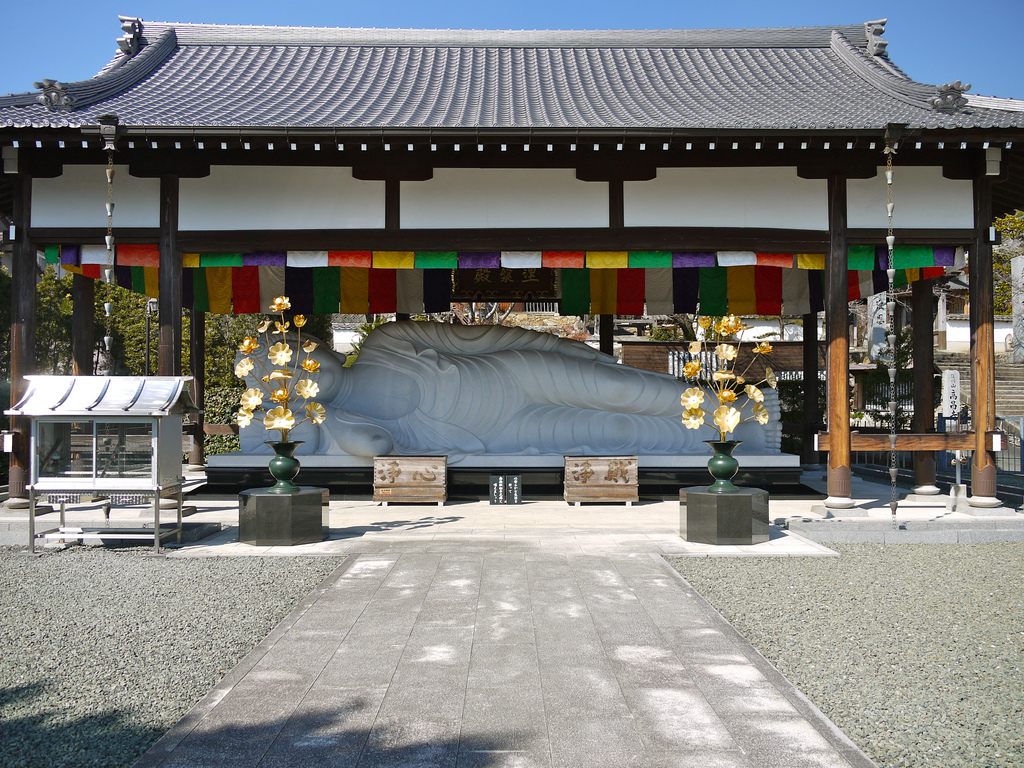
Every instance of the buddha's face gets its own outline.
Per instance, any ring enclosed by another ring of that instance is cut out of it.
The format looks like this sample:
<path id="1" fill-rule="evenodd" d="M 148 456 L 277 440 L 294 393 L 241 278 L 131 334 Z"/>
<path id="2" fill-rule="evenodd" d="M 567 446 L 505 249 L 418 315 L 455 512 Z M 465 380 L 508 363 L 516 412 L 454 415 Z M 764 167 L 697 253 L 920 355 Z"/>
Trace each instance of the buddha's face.
<path id="1" fill-rule="evenodd" d="M 319 363 L 319 370 L 310 375 L 319 385 L 319 393 L 317 400 L 326 405 L 330 403 L 339 395 L 342 388 L 342 384 L 348 373 L 344 367 L 345 356 L 325 348 L 321 345 L 308 356 Z"/>

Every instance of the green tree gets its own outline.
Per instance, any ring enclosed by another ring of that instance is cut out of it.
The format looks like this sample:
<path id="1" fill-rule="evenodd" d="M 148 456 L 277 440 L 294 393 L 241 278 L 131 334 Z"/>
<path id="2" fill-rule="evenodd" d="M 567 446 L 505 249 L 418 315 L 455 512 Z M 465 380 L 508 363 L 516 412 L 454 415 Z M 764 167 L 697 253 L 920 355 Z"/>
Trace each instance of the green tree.
<path id="1" fill-rule="evenodd" d="M 1024 212 L 1018 210 L 1014 213 L 995 220 L 995 226 L 1003 238 L 1003 243 L 993 248 L 994 307 L 996 314 L 1012 315 L 1012 297 L 1014 292 L 1011 277 L 1011 262 L 1014 257 L 1024 255 Z M 1017 286 L 1018 291 L 1024 290 L 1024 286 Z"/>

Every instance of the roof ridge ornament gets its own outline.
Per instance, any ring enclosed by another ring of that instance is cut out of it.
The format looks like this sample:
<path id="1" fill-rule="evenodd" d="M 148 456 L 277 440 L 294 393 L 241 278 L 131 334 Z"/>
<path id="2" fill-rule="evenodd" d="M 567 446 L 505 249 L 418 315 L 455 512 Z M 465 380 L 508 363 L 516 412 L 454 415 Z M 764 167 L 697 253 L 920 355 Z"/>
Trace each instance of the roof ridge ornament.
<path id="1" fill-rule="evenodd" d="M 955 112 L 968 104 L 968 100 L 963 94 L 971 89 L 971 83 L 964 84 L 959 80 L 937 86 L 937 95 L 929 99 L 928 103 L 934 109 L 943 112 Z"/>
<path id="2" fill-rule="evenodd" d="M 884 33 L 887 22 L 887 18 L 864 22 L 864 26 L 867 37 L 867 43 L 866 50 L 869 55 L 880 56 L 885 54 L 888 42 L 881 37 Z"/>
<path id="3" fill-rule="evenodd" d="M 138 51 L 140 47 L 143 28 L 142 23 L 143 19 L 139 18 L 118 15 L 121 24 L 121 28 L 126 34 L 122 37 L 117 39 L 117 43 L 122 53 L 129 57 L 134 56 Z"/>
<path id="4" fill-rule="evenodd" d="M 67 111 L 72 111 L 76 98 L 67 91 L 67 85 L 59 81 L 44 79 L 33 83 L 35 88 L 42 90 L 36 97 L 37 103 L 44 105 L 50 112 Z"/>

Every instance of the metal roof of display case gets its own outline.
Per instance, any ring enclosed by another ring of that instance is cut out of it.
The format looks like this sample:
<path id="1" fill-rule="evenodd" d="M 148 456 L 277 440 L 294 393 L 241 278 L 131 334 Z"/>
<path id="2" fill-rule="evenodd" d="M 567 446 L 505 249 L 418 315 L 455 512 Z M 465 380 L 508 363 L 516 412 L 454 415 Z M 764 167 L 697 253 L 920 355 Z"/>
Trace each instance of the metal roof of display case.
<path id="1" fill-rule="evenodd" d="M 195 412 L 199 410 L 194 404 L 187 386 L 192 377 L 151 377 L 129 376 L 110 377 L 90 376 L 35 375 L 25 377 L 28 383 L 27 392 L 12 409 L 5 411 L 8 415 L 36 417 L 59 417 L 131 416 L 154 417 Z"/>

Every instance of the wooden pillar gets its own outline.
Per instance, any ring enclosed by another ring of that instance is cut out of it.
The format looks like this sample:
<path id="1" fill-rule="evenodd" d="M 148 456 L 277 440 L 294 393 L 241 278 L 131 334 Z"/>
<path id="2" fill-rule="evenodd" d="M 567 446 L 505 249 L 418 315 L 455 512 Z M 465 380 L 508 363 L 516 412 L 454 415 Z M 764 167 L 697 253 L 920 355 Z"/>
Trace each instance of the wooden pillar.
<path id="1" fill-rule="evenodd" d="M 912 283 L 912 311 L 913 315 L 912 332 L 913 356 L 914 410 L 912 432 L 919 433 L 934 432 L 934 381 L 933 282 L 920 280 Z M 918 494 L 932 495 L 940 493 L 936 484 L 935 452 L 918 451 L 913 454 L 915 483 L 914 492 Z"/>
<path id="2" fill-rule="evenodd" d="M 612 356 L 614 352 L 613 336 L 614 330 L 614 315 L 603 314 L 598 316 L 599 320 L 599 351 Z"/>
<path id="3" fill-rule="evenodd" d="M 11 331 L 10 368 L 11 378 L 11 406 L 19 401 L 25 390 L 24 376 L 35 372 L 36 269 L 37 265 L 35 247 L 29 239 L 29 228 L 32 192 L 32 178 L 24 173 L 14 179 L 13 202 L 13 222 L 15 229 L 15 239 L 12 258 Z M 29 421 L 13 415 L 10 419 L 10 429 L 15 432 L 13 452 L 9 454 L 9 508 L 24 508 L 28 506 L 27 486 L 30 470 Z"/>
<path id="4" fill-rule="evenodd" d="M 829 449 L 827 469 L 827 498 L 824 505 L 833 508 L 849 508 L 853 506 L 852 494 L 849 392 L 848 381 L 849 373 L 848 272 L 847 249 L 847 193 L 846 178 L 831 175 L 828 179 L 828 204 L 830 243 L 825 272 L 825 316 L 828 357 L 827 364 L 827 394 Z"/>
<path id="5" fill-rule="evenodd" d="M 385 186 L 385 229 L 390 230 L 400 230 L 401 194 L 400 179 L 388 179 L 384 182 Z"/>
<path id="6" fill-rule="evenodd" d="M 191 320 L 190 341 L 190 367 L 193 378 L 192 387 L 193 401 L 201 411 L 205 404 L 205 313 L 197 310 L 194 303 L 190 311 Z M 193 436 L 193 446 L 189 456 L 189 466 L 201 469 L 205 464 L 204 427 L 204 413 L 197 413 L 194 417 L 196 424 L 196 430 Z"/>
<path id="7" fill-rule="evenodd" d="M 177 244 L 179 192 L 179 178 L 175 175 L 165 175 L 160 178 L 159 304 L 158 361 L 158 373 L 162 376 L 181 376 L 182 339 L 181 325 L 182 319 L 182 257 Z"/>
<path id="8" fill-rule="evenodd" d="M 970 254 L 969 287 L 971 343 L 970 347 L 971 369 L 971 403 L 972 425 L 977 439 L 972 462 L 970 505 L 976 507 L 992 507 L 1000 505 L 996 495 L 996 469 L 994 452 L 986 450 L 985 432 L 995 429 L 995 385 L 994 374 L 995 356 L 994 333 L 994 297 L 992 247 L 988 237 L 988 230 L 992 223 L 992 199 L 991 178 L 982 176 L 974 180 L 975 234 Z"/>
<path id="9" fill-rule="evenodd" d="M 608 181 L 609 201 L 609 227 L 614 228 L 622 228 L 624 224 L 624 185 L 622 179 Z M 614 355 L 614 315 L 603 314 L 599 316 L 599 351 L 609 355 Z"/>
<path id="10" fill-rule="evenodd" d="M 73 274 L 72 280 L 73 323 L 72 334 L 72 373 L 77 376 L 94 375 L 94 320 L 95 280 L 79 274 Z"/>
<path id="11" fill-rule="evenodd" d="M 815 465 L 820 462 L 819 453 L 814 447 L 816 432 L 820 429 L 821 416 L 818 403 L 819 371 L 818 360 L 817 316 L 813 313 L 803 315 L 803 414 L 803 446 L 801 458 L 802 463 Z"/>

